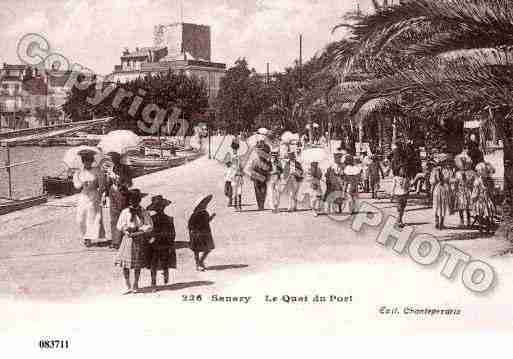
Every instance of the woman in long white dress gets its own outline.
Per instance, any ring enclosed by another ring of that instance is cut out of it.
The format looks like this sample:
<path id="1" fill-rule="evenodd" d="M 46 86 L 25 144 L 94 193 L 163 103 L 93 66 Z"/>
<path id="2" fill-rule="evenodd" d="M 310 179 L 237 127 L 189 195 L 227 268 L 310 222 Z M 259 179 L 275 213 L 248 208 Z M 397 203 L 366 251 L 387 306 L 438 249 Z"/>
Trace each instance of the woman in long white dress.
<path id="1" fill-rule="evenodd" d="M 80 156 L 83 164 L 83 168 L 75 172 L 73 176 L 73 184 L 76 189 L 81 189 L 78 200 L 76 217 L 79 227 L 80 238 L 82 242 L 86 247 L 90 246 L 92 241 L 98 240 L 100 236 L 101 226 L 101 196 L 103 184 L 103 177 L 101 172 L 98 168 L 93 167 L 94 157 L 94 152 L 85 150 L 78 153 Z"/>

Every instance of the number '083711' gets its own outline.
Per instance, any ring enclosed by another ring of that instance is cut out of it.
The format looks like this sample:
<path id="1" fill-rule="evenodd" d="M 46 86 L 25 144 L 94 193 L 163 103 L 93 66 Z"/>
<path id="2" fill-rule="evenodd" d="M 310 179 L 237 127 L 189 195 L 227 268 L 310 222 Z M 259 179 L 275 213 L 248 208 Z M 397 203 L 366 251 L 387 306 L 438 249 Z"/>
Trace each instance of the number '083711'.
<path id="1" fill-rule="evenodd" d="M 40 349 L 68 349 L 69 347 L 69 340 L 48 340 L 43 339 L 38 342 Z"/>

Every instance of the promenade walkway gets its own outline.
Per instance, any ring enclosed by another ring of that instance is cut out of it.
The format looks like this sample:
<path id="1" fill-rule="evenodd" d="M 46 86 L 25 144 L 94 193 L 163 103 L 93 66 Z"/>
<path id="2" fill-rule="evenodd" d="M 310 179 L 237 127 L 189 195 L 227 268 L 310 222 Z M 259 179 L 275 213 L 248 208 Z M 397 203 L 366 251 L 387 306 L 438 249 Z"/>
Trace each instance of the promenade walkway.
<path id="1" fill-rule="evenodd" d="M 224 167 L 206 156 L 182 166 L 135 179 L 135 186 L 150 194 L 161 194 L 173 201 L 168 211 L 176 220 L 179 269 L 174 274 L 173 283 L 155 294 L 148 292 L 123 297 L 124 286 L 120 270 L 113 265 L 115 253 L 105 247 L 97 246 L 86 249 L 79 244 L 74 219 L 74 197 L 57 200 L 46 205 L 0 217 L 0 306 L 5 304 L 0 332 L 22 330 L 22 322 L 37 327 L 38 320 L 52 320 L 56 330 L 111 330 L 113 320 L 118 327 L 141 320 L 137 330 L 152 331 L 152 323 L 177 320 L 181 326 L 165 333 L 209 332 L 214 324 L 225 332 L 248 330 L 256 333 L 280 331 L 280 319 L 274 327 L 267 328 L 265 318 L 282 318 L 289 328 L 297 320 L 297 333 L 330 333 L 346 331 L 390 328 L 403 329 L 412 325 L 422 329 L 434 329 L 441 325 L 451 330 L 479 327 L 488 321 L 495 329 L 511 328 L 512 316 L 510 309 L 512 269 L 510 256 L 493 257 L 508 246 L 503 241 L 493 238 L 475 238 L 456 229 L 433 232 L 431 210 L 413 202 L 407 209 L 405 220 L 419 232 L 434 233 L 441 240 L 493 265 L 500 279 L 496 289 L 485 297 L 476 295 L 465 289 L 460 279 L 448 280 L 440 275 L 443 263 L 427 268 L 417 265 L 407 255 L 399 256 L 393 250 L 375 243 L 379 228 L 368 228 L 360 232 L 351 230 L 351 220 L 339 221 L 327 216 L 314 217 L 310 211 L 273 214 L 269 211 L 257 212 L 251 182 L 246 181 L 243 212 L 237 213 L 227 207 L 223 191 Z M 214 193 L 213 209 L 218 215 L 212 224 L 217 248 L 206 261 L 210 271 L 196 272 L 192 253 L 187 247 L 186 222 L 196 197 Z M 402 306 L 403 302 L 421 306 L 462 308 L 466 320 L 410 317 L 394 321 L 378 313 L 381 306 Z M 272 304 L 265 301 L 266 296 L 308 296 L 309 303 Z M 210 301 L 212 295 L 225 296 L 251 296 L 250 308 L 244 305 Z M 314 294 L 329 296 L 352 296 L 351 303 L 312 304 Z M 361 200 L 370 202 L 386 216 L 395 213 L 395 206 L 387 199 L 372 201 L 362 194 Z M 45 303 L 44 307 L 60 311 L 56 316 L 37 311 L 33 303 Z M 183 295 L 202 295 L 202 303 L 183 302 Z M 149 273 L 144 271 L 139 284 L 143 287 L 149 284 Z M 210 314 L 209 324 L 205 328 L 199 318 Z M 105 319 L 105 328 L 93 327 L 96 320 Z M 455 216 L 446 223 L 450 226 L 457 224 Z M 310 320 L 315 320 L 311 327 L 305 325 Z M 143 206 L 149 202 L 149 196 L 143 200 Z M 287 197 L 282 199 L 282 208 L 287 202 Z"/>

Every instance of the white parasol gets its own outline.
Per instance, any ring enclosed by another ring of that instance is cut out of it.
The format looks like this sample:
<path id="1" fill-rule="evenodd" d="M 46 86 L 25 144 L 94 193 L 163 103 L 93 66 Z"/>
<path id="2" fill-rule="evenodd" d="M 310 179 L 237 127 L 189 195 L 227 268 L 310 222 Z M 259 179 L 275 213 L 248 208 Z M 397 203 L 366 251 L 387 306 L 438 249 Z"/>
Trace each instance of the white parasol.
<path id="1" fill-rule="evenodd" d="M 257 134 L 250 136 L 246 141 L 247 145 L 250 147 L 255 147 L 258 142 L 262 140 L 266 142 L 269 146 L 272 146 L 272 144 L 268 137 L 265 136 L 257 133 Z"/>
<path id="2" fill-rule="evenodd" d="M 318 163 L 320 163 L 329 159 L 329 154 L 325 149 L 321 148 L 311 148 L 303 151 L 300 156 L 300 161 L 304 163 L 320 162 Z"/>
<path id="3" fill-rule="evenodd" d="M 293 133 L 289 131 L 286 131 L 282 134 L 281 139 L 282 143 L 288 143 L 292 141 Z"/>
<path id="4" fill-rule="evenodd" d="M 141 138 L 133 132 L 128 130 L 116 130 L 112 131 L 103 137 L 98 146 L 104 153 L 114 152 L 118 153 L 122 155 L 128 152 L 133 150 L 137 150 L 141 143 Z"/>
<path id="5" fill-rule="evenodd" d="M 77 146 L 79 147 L 74 147 L 70 149 L 64 154 L 63 161 L 70 169 L 83 169 L 83 164 L 82 159 L 80 153 L 91 153 L 94 157 L 94 161 L 93 166 L 98 165 L 103 158 L 103 154 L 98 148 L 89 146 Z"/>

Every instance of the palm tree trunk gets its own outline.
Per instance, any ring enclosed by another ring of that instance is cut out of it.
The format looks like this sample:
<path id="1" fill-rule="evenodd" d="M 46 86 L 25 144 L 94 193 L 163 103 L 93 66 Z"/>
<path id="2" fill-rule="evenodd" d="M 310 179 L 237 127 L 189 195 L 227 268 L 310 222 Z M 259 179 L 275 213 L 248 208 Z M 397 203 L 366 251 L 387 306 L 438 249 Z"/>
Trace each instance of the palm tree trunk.
<path id="1" fill-rule="evenodd" d="M 499 230 L 498 234 L 513 241 L 511 234 L 508 237 L 508 232 L 512 231 L 513 225 L 513 130 L 511 124 L 508 123 L 509 119 L 503 119 L 498 121 L 497 121 L 500 132 L 502 132 L 503 144 L 504 188 L 503 215 L 501 228 Z"/>

